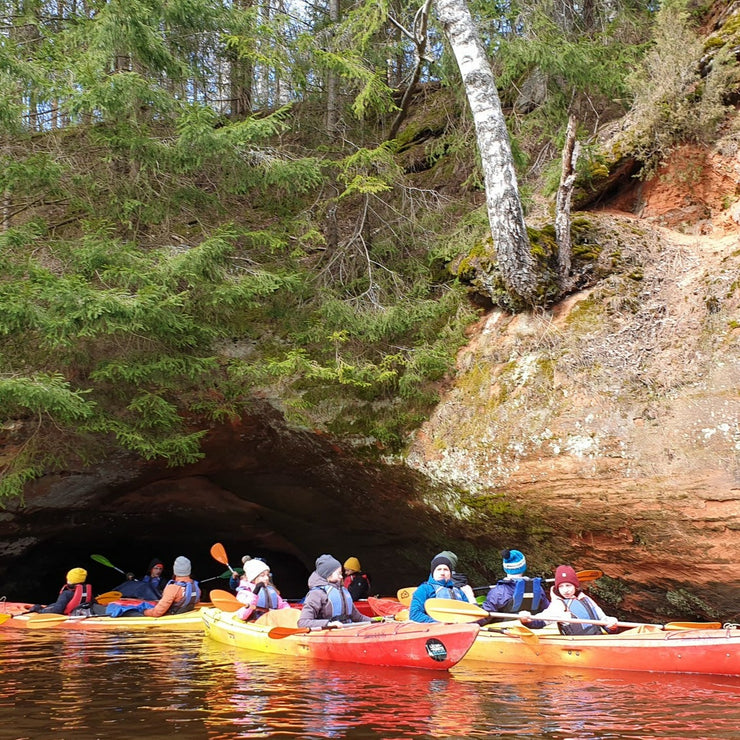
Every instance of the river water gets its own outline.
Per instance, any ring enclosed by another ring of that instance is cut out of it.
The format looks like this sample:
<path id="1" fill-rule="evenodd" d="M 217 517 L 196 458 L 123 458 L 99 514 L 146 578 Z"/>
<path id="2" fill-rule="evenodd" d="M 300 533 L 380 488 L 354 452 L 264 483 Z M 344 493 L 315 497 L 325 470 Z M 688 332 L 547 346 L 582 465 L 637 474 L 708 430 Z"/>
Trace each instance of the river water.
<path id="1" fill-rule="evenodd" d="M 736 740 L 740 737 L 740 679 L 610 671 L 581 672 L 461 663 L 448 674 L 419 670 L 370 668 L 255 653 L 220 645 L 196 633 L 153 633 L 99 634 L 49 629 L 26 631 L 0 628 L 0 738 L 16 740 L 53 737 L 58 740 L 182 738 L 224 740 L 243 738 L 355 738 L 359 739 L 446 738 L 654 739 L 702 738 Z"/>

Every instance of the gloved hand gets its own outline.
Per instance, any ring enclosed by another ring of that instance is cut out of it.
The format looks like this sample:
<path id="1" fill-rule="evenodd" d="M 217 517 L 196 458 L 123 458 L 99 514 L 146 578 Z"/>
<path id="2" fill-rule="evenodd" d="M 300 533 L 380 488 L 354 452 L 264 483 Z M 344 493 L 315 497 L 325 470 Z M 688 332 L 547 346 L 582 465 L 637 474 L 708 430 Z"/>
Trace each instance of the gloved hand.
<path id="1" fill-rule="evenodd" d="M 329 621 L 326 626 L 325 628 L 328 629 L 334 629 L 341 628 L 345 625 L 342 622 L 338 621 Z"/>
<path id="2" fill-rule="evenodd" d="M 38 604 L 35 604 L 28 609 L 28 613 L 40 613 L 41 611 L 44 607 L 43 606 Z"/>
<path id="3" fill-rule="evenodd" d="M 253 592 L 256 595 L 258 595 L 264 586 L 265 584 L 261 582 L 260 582 L 255 585 Z"/>
<path id="4" fill-rule="evenodd" d="M 606 629 L 610 630 L 614 630 L 617 626 L 618 618 L 611 616 L 606 616 L 604 620 Z"/>
<path id="5" fill-rule="evenodd" d="M 494 622 L 494 618 L 489 616 L 487 616 L 475 621 L 475 623 L 482 627 L 486 626 Z"/>
<path id="6" fill-rule="evenodd" d="M 528 611 L 524 610 L 519 612 L 517 616 L 518 618 L 521 622 L 526 622 L 531 621 L 532 617 L 531 613 Z"/>

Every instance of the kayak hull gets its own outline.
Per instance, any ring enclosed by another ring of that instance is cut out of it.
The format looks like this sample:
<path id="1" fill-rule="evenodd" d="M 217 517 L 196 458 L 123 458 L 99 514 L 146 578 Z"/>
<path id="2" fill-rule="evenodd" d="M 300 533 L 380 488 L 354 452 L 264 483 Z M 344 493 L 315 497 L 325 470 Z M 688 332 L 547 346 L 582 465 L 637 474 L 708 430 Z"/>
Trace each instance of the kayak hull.
<path id="1" fill-rule="evenodd" d="M 693 629 L 647 631 L 637 628 L 617 635 L 567 636 L 556 634 L 538 634 L 538 630 L 518 635 L 482 630 L 464 660 L 493 664 L 519 664 L 576 668 L 740 676 L 740 629 L 705 630 Z"/>
<path id="2" fill-rule="evenodd" d="M 208 637 L 220 643 L 266 653 L 300 656 L 316 659 L 356 663 L 370 665 L 447 670 L 461 660 L 472 645 L 479 629 L 477 625 L 422 624 L 407 622 L 360 623 L 356 626 L 291 635 L 282 639 L 268 637 L 271 627 L 257 622 L 244 622 L 233 614 L 212 608 L 204 610 L 202 614 L 205 631 Z"/>
<path id="3" fill-rule="evenodd" d="M 31 605 L 10 602 L 0 606 L 0 613 L 13 614 L 12 618 L 3 623 L 0 629 L 58 629 L 124 631 L 156 630 L 198 632 L 203 629 L 200 609 L 182 614 L 164 616 L 159 618 L 142 616 L 113 618 L 108 616 L 84 617 L 68 617 L 62 620 L 60 615 L 46 615 L 24 614 Z"/>

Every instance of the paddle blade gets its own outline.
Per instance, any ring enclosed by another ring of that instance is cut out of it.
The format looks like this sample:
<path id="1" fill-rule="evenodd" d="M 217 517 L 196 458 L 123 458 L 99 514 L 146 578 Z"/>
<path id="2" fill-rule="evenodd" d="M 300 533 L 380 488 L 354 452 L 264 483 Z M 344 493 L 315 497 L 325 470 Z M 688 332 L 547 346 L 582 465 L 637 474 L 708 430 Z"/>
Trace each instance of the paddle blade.
<path id="1" fill-rule="evenodd" d="M 4 624 L 4 623 L 12 618 L 12 615 L 8 614 L 0 614 L 0 625 Z"/>
<path id="2" fill-rule="evenodd" d="M 234 612 L 246 605 L 238 601 L 234 595 L 224 590 L 215 589 L 210 592 L 210 599 L 215 607 L 225 612 Z"/>
<path id="3" fill-rule="evenodd" d="M 718 622 L 671 622 L 664 625 L 665 630 L 684 629 L 722 629 L 722 623 Z"/>
<path id="4" fill-rule="evenodd" d="M 29 616 L 25 626 L 34 629 L 39 628 L 52 627 L 68 619 L 67 615 L 59 614 L 41 614 L 37 613 Z"/>
<path id="5" fill-rule="evenodd" d="M 275 627 L 268 632 L 268 637 L 272 639 L 281 639 L 299 634 L 306 634 L 310 632 L 310 628 L 295 628 Z"/>
<path id="6" fill-rule="evenodd" d="M 122 598 L 123 594 L 119 591 L 110 591 L 101 594 L 96 597 L 96 602 L 101 605 L 105 606 L 109 604 Z"/>
<path id="7" fill-rule="evenodd" d="M 227 567 L 232 575 L 235 573 L 235 572 L 228 562 L 228 558 L 224 546 L 220 543 L 215 543 L 210 549 L 210 554 L 214 559 Z"/>
<path id="8" fill-rule="evenodd" d="M 93 554 L 89 557 L 94 561 L 107 567 L 116 568 L 109 560 L 103 556 L 98 554 Z"/>
<path id="9" fill-rule="evenodd" d="M 432 598 L 426 601 L 424 605 L 425 610 L 429 616 L 438 621 L 452 623 L 465 623 L 474 621 L 483 617 L 487 616 L 488 612 L 475 604 L 452 599 Z"/>
<path id="10" fill-rule="evenodd" d="M 407 607 L 410 605 L 413 594 L 417 587 L 407 587 L 397 590 L 397 596 L 398 600 L 402 605 Z"/>
<path id="11" fill-rule="evenodd" d="M 516 625 L 506 629 L 506 634 L 514 635 L 520 638 L 525 643 L 532 646 L 538 645 L 540 641 L 538 636 L 530 629 L 522 625 Z"/>
<path id="12" fill-rule="evenodd" d="M 604 575 L 603 571 L 596 569 L 580 571 L 577 574 L 579 580 L 582 584 L 592 582 L 600 578 Z"/>

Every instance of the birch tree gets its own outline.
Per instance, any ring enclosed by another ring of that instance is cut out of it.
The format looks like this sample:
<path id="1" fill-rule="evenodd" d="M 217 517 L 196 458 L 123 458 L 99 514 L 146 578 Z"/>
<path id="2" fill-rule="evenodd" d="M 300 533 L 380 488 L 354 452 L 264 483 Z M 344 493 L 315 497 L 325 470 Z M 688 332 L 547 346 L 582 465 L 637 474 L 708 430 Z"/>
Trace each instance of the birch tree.
<path id="1" fill-rule="evenodd" d="M 487 208 L 497 262 L 507 289 L 530 305 L 536 301 L 537 275 L 525 223 L 508 133 L 492 70 L 477 30 L 465 0 L 436 0 L 437 15 L 458 64 L 474 122 L 484 176 Z"/>

